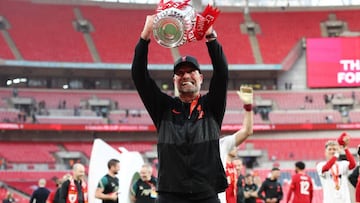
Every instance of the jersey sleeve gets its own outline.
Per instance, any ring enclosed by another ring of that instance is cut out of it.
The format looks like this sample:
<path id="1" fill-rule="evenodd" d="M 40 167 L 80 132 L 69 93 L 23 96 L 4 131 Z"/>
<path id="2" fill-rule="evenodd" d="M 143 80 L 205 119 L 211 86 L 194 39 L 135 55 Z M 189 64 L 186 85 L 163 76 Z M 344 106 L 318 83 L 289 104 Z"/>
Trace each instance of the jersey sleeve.
<path id="1" fill-rule="evenodd" d="M 222 163 L 225 168 L 226 165 L 226 158 L 228 154 L 232 149 L 234 146 L 235 148 L 235 135 L 229 135 L 224 137 L 219 140 L 220 151 L 220 155 Z"/>
<path id="2" fill-rule="evenodd" d="M 104 189 L 105 187 L 108 183 L 108 179 L 104 176 L 105 177 L 102 177 L 98 183 L 97 188 L 99 188 Z"/>

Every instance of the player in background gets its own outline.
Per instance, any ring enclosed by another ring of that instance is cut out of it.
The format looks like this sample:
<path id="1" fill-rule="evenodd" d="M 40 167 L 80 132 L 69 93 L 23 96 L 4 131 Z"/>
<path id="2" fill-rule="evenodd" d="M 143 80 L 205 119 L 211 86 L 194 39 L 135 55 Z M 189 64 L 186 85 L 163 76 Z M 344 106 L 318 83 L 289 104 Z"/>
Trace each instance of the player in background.
<path id="1" fill-rule="evenodd" d="M 222 137 L 219 141 L 220 155 L 223 166 L 225 170 L 228 182 L 228 187 L 225 192 L 219 193 L 218 197 L 219 197 L 221 203 L 235 203 L 240 201 L 237 198 L 237 190 L 238 192 L 237 183 L 237 179 L 239 175 L 236 169 L 237 166 L 243 162 L 237 157 L 237 147 L 246 140 L 249 136 L 253 134 L 253 113 L 252 109 L 253 99 L 253 88 L 246 86 L 241 86 L 239 91 L 237 93 L 240 99 L 243 103 L 244 112 L 244 116 L 242 125 L 241 129 L 233 134 Z"/>
<path id="2" fill-rule="evenodd" d="M 292 203 L 310 203 L 312 202 L 313 194 L 313 186 L 311 177 L 306 174 L 305 171 L 305 163 L 301 161 L 299 161 L 295 163 L 295 172 L 296 174 L 292 176 L 290 187 L 288 191 L 286 203 L 290 203 L 292 201 L 290 201 L 293 194 L 293 196 Z"/>
<path id="3" fill-rule="evenodd" d="M 323 203 L 351 203 L 350 192 L 348 186 L 348 182 L 347 178 L 349 171 L 353 169 L 356 165 L 355 160 L 348 148 L 348 145 L 350 140 L 350 136 L 345 132 L 336 140 L 332 140 L 328 141 L 325 145 L 325 153 L 326 161 L 319 162 L 316 167 L 318 175 L 319 175 L 323 189 Z M 345 152 L 347 160 L 338 160 L 340 151 L 340 146 Z"/>

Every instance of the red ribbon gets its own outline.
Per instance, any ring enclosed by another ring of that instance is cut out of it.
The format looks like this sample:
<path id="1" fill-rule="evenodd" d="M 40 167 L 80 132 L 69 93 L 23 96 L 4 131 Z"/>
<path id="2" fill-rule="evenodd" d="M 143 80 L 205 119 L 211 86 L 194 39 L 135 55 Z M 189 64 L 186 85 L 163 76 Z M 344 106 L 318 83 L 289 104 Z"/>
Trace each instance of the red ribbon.
<path id="1" fill-rule="evenodd" d="M 189 5 L 190 0 L 185 0 L 182 2 L 175 2 L 171 1 L 171 0 L 165 3 L 164 4 L 164 0 L 161 0 L 158 5 L 157 9 L 155 10 L 158 12 L 160 12 L 166 9 L 171 8 L 176 8 L 181 9 L 186 6 Z"/>
<path id="2" fill-rule="evenodd" d="M 197 14 L 196 19 L 195 26 L 194 24 L 193 30 L 194 36 L 196 40 L 201 40 L 205 36 L 205 32 L 208 30 L 211 25 L 213 25 L 218 16 L 220 12 L 218 9 L 213 7 L 209 5 L 207 5 L 202 14 Z M 189 38 L 188 39 L 190 40 L 187 41 L 194 41 Z"/>

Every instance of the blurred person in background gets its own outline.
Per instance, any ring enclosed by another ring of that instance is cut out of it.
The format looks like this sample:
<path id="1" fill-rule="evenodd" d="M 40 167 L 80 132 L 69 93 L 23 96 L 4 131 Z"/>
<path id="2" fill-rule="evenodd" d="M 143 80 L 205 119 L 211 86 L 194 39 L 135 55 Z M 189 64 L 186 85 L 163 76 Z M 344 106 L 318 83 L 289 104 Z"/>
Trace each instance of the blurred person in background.
<path id="1" fill-rule="evenodd" d="M 272 168 L 271 172 L 270 177 L 265 179 L 265 180 L 262 184 L 258 192 L 258 196 L 266 202 L 264 203 L 280 203 L 280 201 L 283 197 L 283 193 L 281 184 L 278 182 L 278 178 L 279 178 L 281 173 L 279 168 Z"/>
<path id="2" fill-rule="evenodd" d="M 46 188 L 46 179 L 43 178 L 38 181 L 38 187 L 32 194 L 30 198 L 30 203 L 46 203 L 46 201 L 50 193 L 49 189 Z"/>
<path id="3" fill-rule="evenodd" d="M 233 134 L 222 137 L 219 141 L 220 151 L 220 155 L 223 166 L 224 167 L 228 182 L 228 187 L 225 192 L 218 194 L 221 203 L 235 203 L 239 202 L 243 203 L 242 197 L 237 202 L 238 189 L 237 185 L 239 173 L 241 173 L 242 167 L 238 164 L 242 165 L 242 161 L 237 157 L 237 147 L 246 140 L 249 136 L 253 134 L 253 113 L 252 109 L 253 97 L 253 88 L 246 86 L 240 86 L 240 90 L 237 93 L 244 106 L 243 107 L 245 111 L 242 126 L 242 128 Z"/>
<path id="4" fill-rule="evenodd" d="M 258 197 L 257 193 L 259 188 L 254 182 L 253 180 L 253 176 L 251 174 L 247 174 L 245 177 L 244 195 L 245 199 L 245 203 L 256 203 L 256 198 Z"/>
<path id="5" fill-rule="evenodd" d="M 97 186 L 97 188 L 95 192 L 95 197 L 102 200 L 103 203 L 117 203 L 118 201 L 119 187 L 119 180 L 116 176 L 118 173 L 120 169 L 120 161 L 116 159 L 110 159 L 107 164 L 108 169 L 108 173 L 101 178 Z"/>
<path id="6" fill-rule="evenodd" d="M 348 185 L 348 176 L 349 170 L 353 169 L 356 165 L 355 160 L 348 148 L 348 145 L 350 140 L 350 136 L 344 132 L 340 136 L 337 140 L 331 140 L 325 143 L 325 155 L 326 161 L 319 162 L 316 167 L 318 175 L 319 175 L 323 189 L 323 203 L 351 203 L 350 193 Z M 340 155 L 340 146 L 345 152 L 347 160 L 338 160 Z"/>
<path id="7" fill-rule="evenodd" d="M 88 203 L 88 187 L 86 182 L 84 178 L 85 178 L 85 168 L 83 164 L 79 163 L 75 163 L 73 166 L 72 173 L 72 177 L 61 184 L 59 203 Z"/>
<path id="8" fill-rule="evenodd" d="M 313 198 L 313 187 L 312 178 L 305 173 L 305 163 L 301 161 L 299 161 L 295 163 L 295 172 L 296 174 L 292 176 L 290 187 L 288 191 L 286 203 L 289 203 L 292 196 L 292 194 L 294 194 L 293 198 L 292 203 L 311 203 Z"/>
<path id="9" fill-rule="evenodd" d="M 5 199 L 2 200 L 2 203 L 14 203 L 15 201 L 14 196 L 13 198 L 13 193 L 8 191 L 6 194 Z"/>
<path id="10" fill-rule="evenodd" d="M 62 183 L 67 180 L 71 178 L 71 174 L 66 174 L 61 178 L 56 179 L 56 189 L 51 192 L 48 197 L 46 203 L 59 203 L 60 195 L 60 191 Z"/>
<path id="11" fill-rule="evenodd" d="M 140 178 L 132 185 L 131 190 L 131 199 L 133 203 L 155 203 L 157 196 L 156 188 L 157 180 L 153 175 L 152 177 L 152 166 L 148 164 L 143 164 L 140 170 Z"/>

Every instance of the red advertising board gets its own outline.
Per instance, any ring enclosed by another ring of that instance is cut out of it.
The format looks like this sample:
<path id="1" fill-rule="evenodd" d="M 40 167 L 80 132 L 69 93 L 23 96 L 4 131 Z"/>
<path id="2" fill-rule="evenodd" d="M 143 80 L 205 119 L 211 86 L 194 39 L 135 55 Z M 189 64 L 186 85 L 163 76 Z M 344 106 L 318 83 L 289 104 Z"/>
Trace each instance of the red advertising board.
<path id="1" fill-rule="evenodd" d="M 307 61 L 307 84 L 309 88 L 345 87 L 353 87 L 360 86 L 360 37 L 350 37 L 348 38 L 313 38 L 307 39 L 306 51 Z"/>
<path id="2" fill-rule="evenodd" d="M 91 132 L 155 132 L 156 130 L 154 125 L 118 124 L 107 125 L 103 124 L 86 125 L 80 124 L 73 124 L 75 125 L 67 124 L 28 124 L 6 123 L 0 123 L 0 130 L 6 131 L 7 130 L 36 131 L 61 131 L 65 132 L 68 131 Z M 316 124 L 306 123 L 301 124 L 255 124 L 253 127 L 254 131 L 303 131 L 326 130 L 353 130 L 360 129 L 360 123 L 339 124 L 333 123 Z M 222 126 L 222 131 L 227 132 L 232 132 L 236 131 L 241 128 L 242 125 L 226 124 Z"/>

